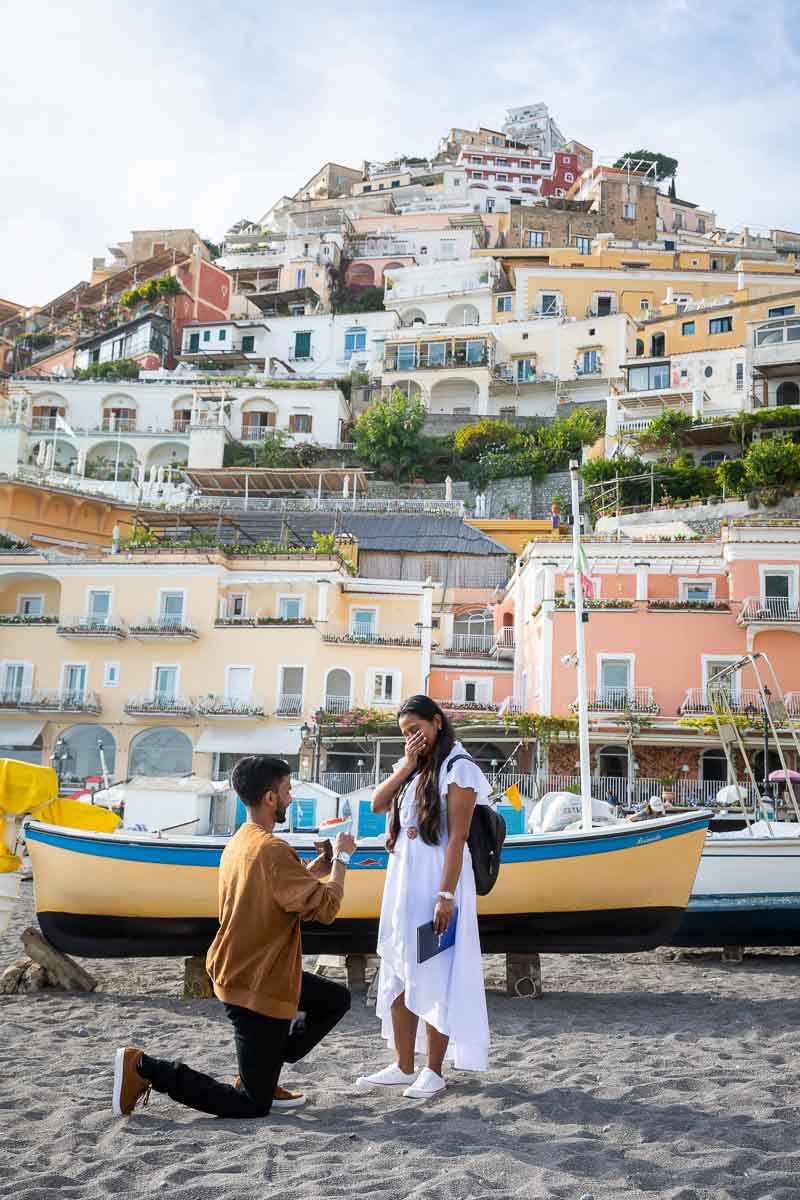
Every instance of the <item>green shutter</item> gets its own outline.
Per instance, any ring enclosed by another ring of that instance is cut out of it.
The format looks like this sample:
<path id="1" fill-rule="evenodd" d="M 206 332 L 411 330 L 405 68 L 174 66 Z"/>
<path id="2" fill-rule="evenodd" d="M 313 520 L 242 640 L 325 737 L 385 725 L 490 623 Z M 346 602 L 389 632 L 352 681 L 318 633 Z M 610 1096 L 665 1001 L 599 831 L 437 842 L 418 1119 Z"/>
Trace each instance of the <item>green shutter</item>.
<path id="1" fill-rule="evenodd" d="M 294 357 L 298 359 L 310 357 L 311 341 L 311 332 L 297 332 L 295 335 L 295 353 Z"/>
<path id="2" fill-rule="evenodd" d="M 189 340 L 189 352 L 192 353 L 198 351 L 199 347 L 199 333 L 191 333 Z"/>

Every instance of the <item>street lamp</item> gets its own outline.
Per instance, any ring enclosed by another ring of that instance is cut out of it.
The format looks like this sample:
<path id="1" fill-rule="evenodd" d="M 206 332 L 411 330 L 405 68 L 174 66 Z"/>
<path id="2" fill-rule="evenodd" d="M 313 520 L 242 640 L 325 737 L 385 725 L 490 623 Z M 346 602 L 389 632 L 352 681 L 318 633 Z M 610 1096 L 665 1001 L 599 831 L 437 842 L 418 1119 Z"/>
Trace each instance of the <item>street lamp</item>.
<path id="1" fill-rule="evenodd" d="M 58 787 L 59 793 L 60 791 L 64 764 L 68 756 L 68 752 L 64 737 L 60 735 L 56 740 L 54 744 L 54 752 L 50 760 L 56 764 L 55 768 L 57 773 Z"/>

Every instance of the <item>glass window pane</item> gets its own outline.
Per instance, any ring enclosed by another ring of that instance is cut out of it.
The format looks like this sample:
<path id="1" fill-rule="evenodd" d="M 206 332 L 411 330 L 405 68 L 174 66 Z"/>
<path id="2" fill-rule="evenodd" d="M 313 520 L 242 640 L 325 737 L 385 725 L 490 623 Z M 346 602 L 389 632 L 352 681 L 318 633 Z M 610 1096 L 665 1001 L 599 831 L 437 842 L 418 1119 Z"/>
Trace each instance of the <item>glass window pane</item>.
<path id="1" fill-rule="evenodd" d="M 229 697 L 241 699 L 249 699 L 252 691 L 252 670 L 248 667 L 230 667 L 227 672 L 227 682 L 226 693 Z"/>
<path id="2" fill-rule="evenodd" d="M 287 695 L 301 695 L 303 690 L 303 667 L 294 667 L 288 668 L 284 667 L 282 670 L 282 694 Z"/>
<path id="3" fill-rule="evenodd" d="M 416 347 L 412 344 L 410 345 L 401 345 L 397 347 L 397 365 L 399 369 L 406 369 L 413 368 L 416 363 Z"/>
<path id="4" fill-rule="evenodd" d="M 67 754 L 61 767 L 61 782 L 82 783 L 89 777 L 102 777 L 103 760 L 109 776 L 114 776 L 116 743 L 109 730 L 97 725 L 76 725 L 63 732 L 63 752 Z"/>
<path id="5" fill-rule="evenodd" d="M 99 618 L 108 617 L 110 610 L 110 592 L 91 592 L 90 597 L 89 612 L 91 616 Z"/>
<path id="6" fill-rule="evenodd" d="M 157 695 L 171 698 L 175 696 L 176 691 L 177 669 L 174 667 L 157 667 L 155 673 L 155 683 L 154 690 Z"/>
<path id="7" fill-rule="evenodd" d="M 630 663 L 625 660 L 604 660 L 601 669 L 601 680 L 603 689 L 627 689 L 629 685 L 629 679 Z"/>
<path id="8" fill-rule="evenodd" d="M 183 600 L 184 598 L 182 593 L 167 593 L 162 596 L 162 616 L 169 618 L 181 618 L 183 614 Z"/>
<path id="9" fill-rule="evenodd" d="M 188 736 L 181 731 L 170 727 L 162 727 L 145 731 L 137 736 L 132 743 L 129 755 L 128 772 L 130 776 L 175 776 L 192 774 L 192 744 Z"/>
<path id="10" fill-rule="evenodd" d="M 301 598 L 284 597 L 280 599 L 279 614 L 281 618 L 289 620 L 299 619 L 301 615 Z"/>
<path id="11" fill-rule="evenodd" d="M 21 606 L 21 611 L 22 615 L 33 617 L 42 615 L 43 609 L 43 601 L 42 597 L 37 596 L 35 597 L 28 597 L 23 600 Z"/>

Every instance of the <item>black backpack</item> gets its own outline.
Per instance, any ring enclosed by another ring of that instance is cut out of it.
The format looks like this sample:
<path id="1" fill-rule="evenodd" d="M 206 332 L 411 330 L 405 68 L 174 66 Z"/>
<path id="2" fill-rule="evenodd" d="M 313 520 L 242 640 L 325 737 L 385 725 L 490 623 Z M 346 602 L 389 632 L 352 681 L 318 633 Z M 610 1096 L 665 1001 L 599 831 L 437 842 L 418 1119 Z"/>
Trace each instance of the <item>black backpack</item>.
<path id="1" fill-rule="evenodd" d="M 476 804 L 471 821 L 467 842 L 472 860 L 477 895 L 486 895 L 491 891 L 498 878 L 501 862 L 501 852 L 506 836 L 506 824 L 502 817 L 492 805 Z M 469 754 L 458 754 L 451 759 L 447 766 L 447 775 L 455 763 L 462 760 L 473 761 Z"/>

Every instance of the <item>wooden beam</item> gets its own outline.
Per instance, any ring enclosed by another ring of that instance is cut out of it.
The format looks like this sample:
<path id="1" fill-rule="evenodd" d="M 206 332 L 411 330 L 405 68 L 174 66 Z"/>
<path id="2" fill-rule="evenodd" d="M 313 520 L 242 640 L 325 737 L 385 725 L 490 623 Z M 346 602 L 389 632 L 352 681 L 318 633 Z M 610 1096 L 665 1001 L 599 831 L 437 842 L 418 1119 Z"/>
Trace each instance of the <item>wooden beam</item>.
<path id="1" fill-rule="evenodd" d="M 30 927 L 22 933 L 22 943 L 29 957 L 36 963 L 45 968 L 53 981 L 65 990 L 94 991 L 97 986 L 97 980 L 69 957 L 63 954 L 50 944 L 37 929 Z"/>

